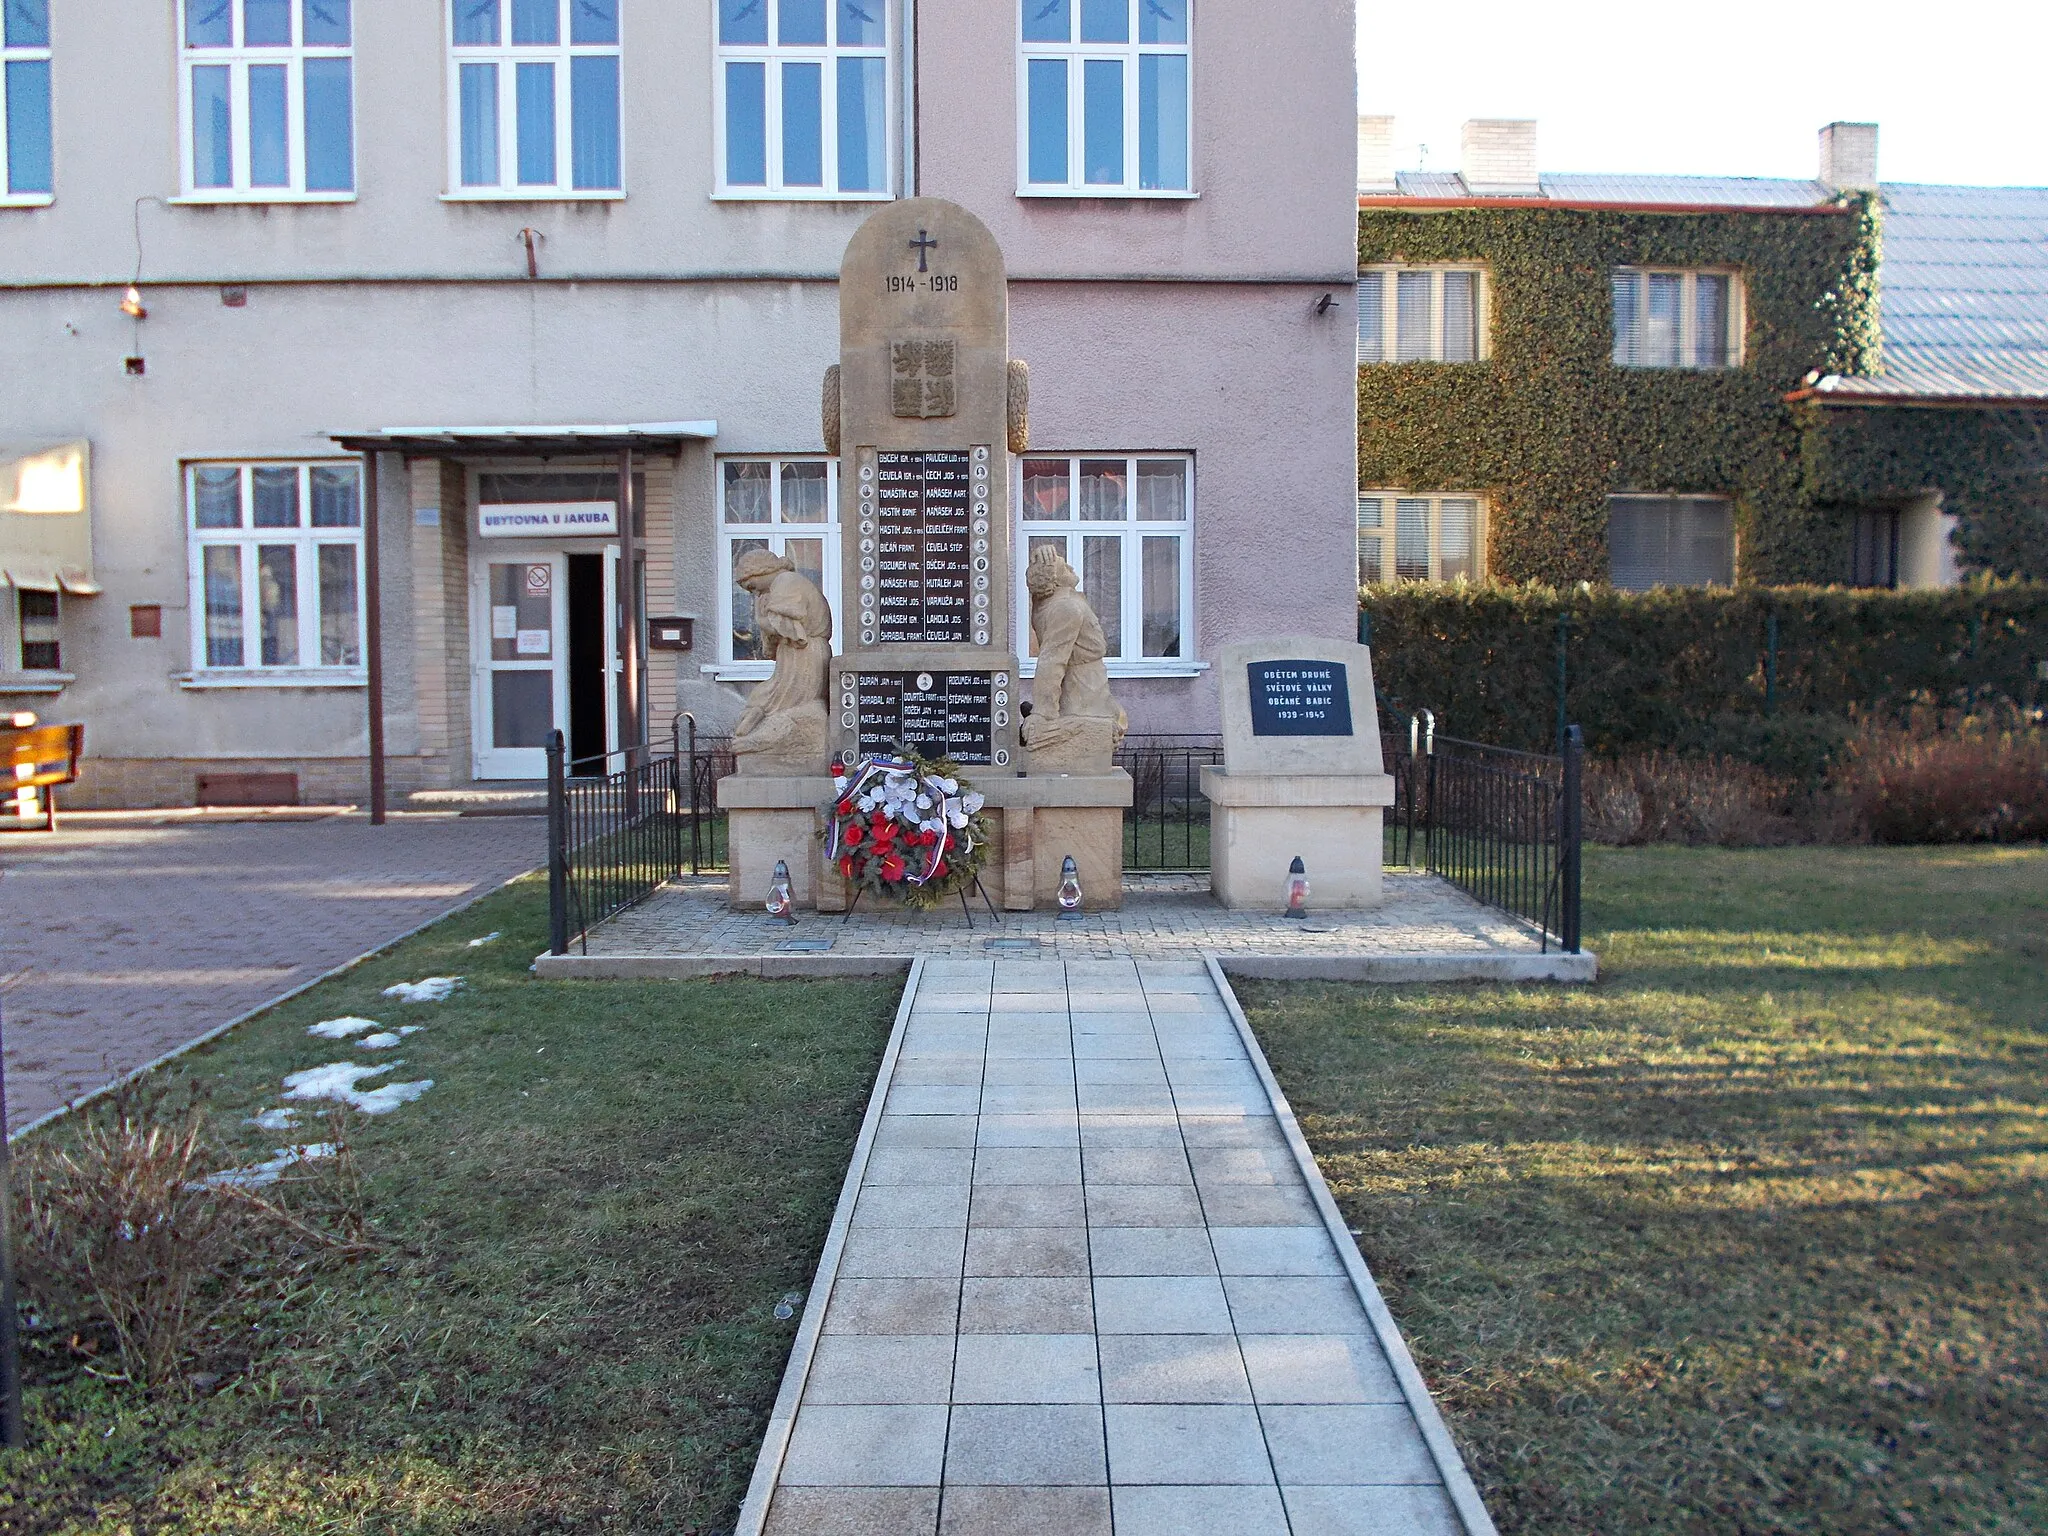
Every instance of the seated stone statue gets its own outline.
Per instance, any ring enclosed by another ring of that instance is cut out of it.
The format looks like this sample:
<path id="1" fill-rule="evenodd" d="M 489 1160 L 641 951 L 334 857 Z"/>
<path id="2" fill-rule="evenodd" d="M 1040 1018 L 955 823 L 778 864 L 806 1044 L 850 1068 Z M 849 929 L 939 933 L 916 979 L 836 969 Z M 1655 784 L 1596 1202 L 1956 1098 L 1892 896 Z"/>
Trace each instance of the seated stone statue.
<path id="1" fill-rule="evenodd" d="M 737 773 L 788 776 L 815 775 L 827 772 L 828 696 L 833 621 L 830 606 L 816 585 L 795 570 L 791 560 L 762 549 L 743 554 L 735 569 L 735 582 L 753 596 L 756 631 L 775 668 L 770 678 L 756 686 L 734 731 L 734 748 Z"/>
<path id="2" fill-rule="evenodd" d="M 1025 580 L 1032 602 L 1032 626 L 1037 644 L 1037 666 L 1032 709 L 1019 732 L 1030 753 L 1030 770 L 1043 773 L 1108 774 L 1113 768 L 1113 753 L 1127 730 L 1127 716 L 1110 694 L 1105 664 L 1106 639 L 1100 622 L 1080 590 L 1077 574 L 1056 549 L 1042 548 L 1031 557 Z"/>

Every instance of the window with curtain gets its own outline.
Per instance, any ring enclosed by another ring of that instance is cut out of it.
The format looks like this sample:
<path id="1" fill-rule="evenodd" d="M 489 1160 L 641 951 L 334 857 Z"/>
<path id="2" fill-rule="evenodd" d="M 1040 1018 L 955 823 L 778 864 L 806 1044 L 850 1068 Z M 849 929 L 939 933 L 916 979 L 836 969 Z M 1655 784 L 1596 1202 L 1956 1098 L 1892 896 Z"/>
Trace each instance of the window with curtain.
<path id="1" fill-rule="evenodd" d="M 765 549 L 789 558 L 797 570 L 816 583 L 834 610 L 835 652 L 839 649 L 839 591 L 838 460 L 819 456 L 722 458 L 719 462 L 720 560 L 725 579 L 723 584 L 720 663 L 742 664 L 743 675 L 756 669 L 765 678 L 773 668 L 753 617 L 754 598 L 733 579 L 738 560 L 751 550 Z"/>
<path id="2" fill-rule="evenodd" d="M 1662 270 L 1618 266 L 1611 277 L 1614 318 L 1612 362 L 1619 367 L 1717 369 L 1740 363 L 1741 323 L 1739 313 L 1740 288 L 1736 275 L 1727 272 Z"/>
<path id="3" fill-rule="evenodd" d="M 1362 492 L 1357 499 L 1358 578 L 1360 586 L 1401 581 L 1477 581 L 1483 578 L 1484 519 L 1482 499 L 1472 495 L 1431 495 L 1393 491 Z"/>
<path id="4" fill-rule="evenodd" d="M 0 133 L 0 205 L 46 205 L 54 194 L 49 0 L 0 0 Z"/>
<path id="5" fill-rule="evenodd" d="M 1080 577 L 1081 588 L 1103 626 L 1111 670 L 1143 671 L 1146 664 L 1191 660 L 1193 460 L 1187 455 L 1033 456 L 1017 462 L 1016 606 L 1020 655 L 1035 655 L 1024 576 L 1031 555 L 1043 547 L 1057 548 Z"/>
<path id="6" fill-rule="evenodd" d="M 718 193 L 726 197 L 881 199 L 892 195 L 892 120 L 886 0 L 716 0 L 716 148 Z"/>
<path id="7" fill-rule="evenodd" d="M 1187 193 L 1190 189 L 1190 0 L 1018 0 L 1020 17 L 1019 188 L 1022 195 L 1128 195 Z"/>
<path id="8" fill-rule="evenodd" d="M 363 584 L 360 467 L 355 461 L 300 463 L 193 463 L 186 467 L 194 671 L 296 679 L 309 672 L 359 676 L 363 664 L 361 616 Z"/>
<path id="9" fill-rule="evenodd" d="M 1897 508 L 1862 508 L 1853 513 L 1851 586 L 1867 588 L 1896 589 L 1900 584 L 1900 548 L 1903 515 Z"/>
<path id="10" fill-rule="evenodd" d="M 181 49 L 179 78 L 184 196 L 207 201 L 335 200 L 355 195 L 351 0 L 180 0 Z"/>
<path id="11" fill-rule="evenodd" d="M 459 197 L 528 199 L 618 196 L 622 190 L 620 0 L 443 0 L 449 7 L 449 194 Z"/>
<path id="12" fill-rule="evenodd" d="M 1363 364 L 1397 361 L 1472 362 L 1485 356 L 1482 316 L 1484 273 L 1480 268 L 1382 265 L 1362 269 L 1358 279 L 1358 361 Z"/>
<path id="13" fill-rule="evenodd" d="M 1607 501 L 1611 584 L 1623 590 L 1640 591 L 1659 586 L 1686 587 L 1733 584 L 1735 564 L 1735 536 L 1732 503 L 1721 497 L 1634 494 L 1610 496 Z"/>

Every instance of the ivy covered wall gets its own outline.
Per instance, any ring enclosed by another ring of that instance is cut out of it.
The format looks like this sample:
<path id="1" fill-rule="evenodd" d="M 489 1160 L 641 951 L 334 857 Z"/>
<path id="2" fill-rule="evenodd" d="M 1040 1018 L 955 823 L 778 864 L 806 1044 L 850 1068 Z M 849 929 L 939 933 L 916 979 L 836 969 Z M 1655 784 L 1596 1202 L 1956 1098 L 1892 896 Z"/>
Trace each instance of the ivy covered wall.
<path id="1" fill-rule="evenodd" d="M 1870 198 L 1853 195 L 1827 211 L 1683 213 L 1529 208 L 1360 209 L 1359 262 L 1479 262 L 1489 271 L 1490 356 L 1477 364 L 1374 364 L 1359 368 L 1360 488 L 1483 492 L 1490 504 L 1489 569 L 1496 581 L 1601 582 L 1608 574 L 1605 497 L 1619 491 L 1725 494 L 1736 504 L 1741 579 L 1775 583 L 1840 581 L 1849 573 L 1848 520 L 1813 494 L 1803 439 L 1811 423 L 1784 400 L 1812 372 L 1868 372 L 1878 363 L 1878 216 Z M 1612 366 L 1611 270 L 1618 265 L 1738 268 L 1743 275 L 1746 328 L 1743 366 L 1716 371 L 1625 369 Z"/>

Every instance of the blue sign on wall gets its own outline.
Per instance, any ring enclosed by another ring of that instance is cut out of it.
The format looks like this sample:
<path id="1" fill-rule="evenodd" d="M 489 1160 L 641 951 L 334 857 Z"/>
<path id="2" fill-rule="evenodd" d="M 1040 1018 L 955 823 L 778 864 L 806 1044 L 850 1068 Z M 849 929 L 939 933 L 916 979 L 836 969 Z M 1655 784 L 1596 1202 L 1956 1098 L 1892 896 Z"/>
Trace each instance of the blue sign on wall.
<path id="1" fill-rule="evenodd" d="M 1278 660 L 1247 665 L 1252 729 L 1254 736 L 1353 736 L 1347 669 L 1344 663 L 1306 660 Z"/>

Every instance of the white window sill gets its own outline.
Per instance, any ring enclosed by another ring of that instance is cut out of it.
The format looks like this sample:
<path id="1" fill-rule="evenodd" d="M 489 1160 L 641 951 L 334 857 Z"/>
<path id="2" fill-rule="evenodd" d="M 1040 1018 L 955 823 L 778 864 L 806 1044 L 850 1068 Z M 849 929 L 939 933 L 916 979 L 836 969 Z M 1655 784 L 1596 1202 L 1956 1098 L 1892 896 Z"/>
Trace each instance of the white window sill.
<path id="1" fill-rule="evenodd" d="M 211 191 L 187 193 L 167 200 L 170 206 L 213 206 L 295 204 L 328 204 L 351 203 L 357 200 L 356 192 L 320 192 L 298 193 L 280 189 L 263 189 L 249 192 L 229 191 Z"/>
<path id="2" fill-rule="evenodd" d="M 1193 678 L 1208 671 L 1210 664 L 1202 661 L 1171 659 L 1152 659 L 1137 661 L 1121 661 L 1112 659 L 1105 662 L 1108 677 L 1114 679 Z M 1036 657 L 1020 657 L 1019 672 L 1021 677 L 1034 678 L 1036 673 Z"/>
<path id="3" fill-rule="evenodd" d="M 699 671 L 712 681 L 725 682 L 763 681 L 772 675 L 773 665 L 769 662 L 728 662 L 700 665 Z"/>
<path id="4" fill-rule="evenodd" d="M 438 199 L 446 203 L 502 203 L 623 201 L 627 195 L 623 189 L 559 189 L 538 187 L 505 188 L 469 188 L 440 194 Z"/>
<path id="5" fill-rule="evenodd" d="M 1018 187 L 1016 196 L 1026 199 L 1187 201 L 1198 200 L 1201 194 L 1193 190 L 1132 189 L 1109 186 L 1091 186 L 1083 187 L 1027 185 Z"/>
<path id="6" fill-rule="evenodd" d="M 0 193 L 0 209 L 9 208 L 37 208 L 49 206 L 54 203 L 54 194 L 36 193 Z"/>
<path id="7" fill-rule="evenodd" d="M 762 189 L 733 188 L 714 191 L 709 200 L 716 202 L 793 202 L 816 203 L 880 203 L 896 200 L 893 192 L 870 192 L 826 191 L 818 189 Z"/>
<path id="8" fill-rule="evenodd" d="M 253 669 L 202 671 L 175 675 L 180 687 L 189 691 L 219 689 L 279 688 L 362 688 L 368 686 L 365 672 L 334 669 Z"/>
<path id="9" fill-rule="evenodd" d="M 76 674 L 59 671 L 23 671 L 19 672 L 0 672 L 0 695 L 19 695 L 23 694 L 54 695 L 61 693 L 66 686 L 76 681 Z"/>

